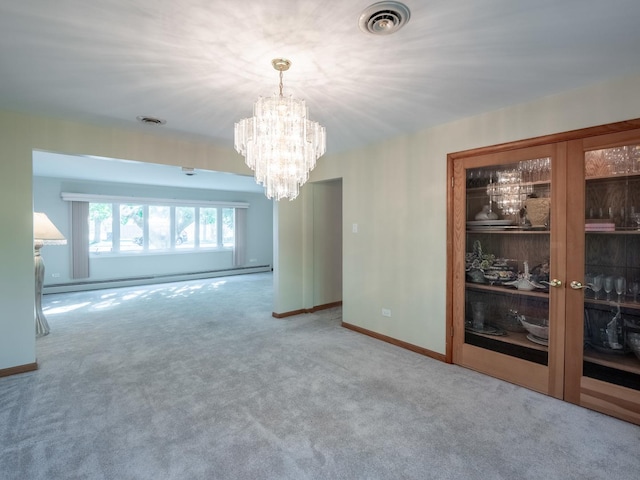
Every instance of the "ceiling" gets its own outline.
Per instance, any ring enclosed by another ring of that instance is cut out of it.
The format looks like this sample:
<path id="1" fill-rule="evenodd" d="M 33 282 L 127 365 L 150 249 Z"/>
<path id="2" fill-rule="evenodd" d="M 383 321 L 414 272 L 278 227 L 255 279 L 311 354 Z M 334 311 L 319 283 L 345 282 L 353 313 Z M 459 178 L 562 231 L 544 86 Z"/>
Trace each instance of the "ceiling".
<path id="1" fill-rule="evenodd" d="M 99 3 L 82 0 L 0 1 L 0 109 L 35 113 L 133 129 L 150 129 L 200 137 L 233 147 L 233 122 L 251 115 L 254 100 L 278 91 L 278 75 L 271 65 L 271 59 L 282 56 L 292 61 L 292 68 L 284 74 L 284 93 L 306 99 L 312 118 L 327 127 L 328 154 L 360 147 L 401 134 L 640 71 L 640 3 L 636 0 L 404 0 L 412 14 L 406 26 L 394 34 L 378 36 L 362 32 L 357 25 L 361 12 L 375 1 L 365 0 L 247 0 L 237 1 L 201 0 L 107 0 Z M 166 125 L 154 127 L 135 121 L 140 114 L 165 119 Z"/>

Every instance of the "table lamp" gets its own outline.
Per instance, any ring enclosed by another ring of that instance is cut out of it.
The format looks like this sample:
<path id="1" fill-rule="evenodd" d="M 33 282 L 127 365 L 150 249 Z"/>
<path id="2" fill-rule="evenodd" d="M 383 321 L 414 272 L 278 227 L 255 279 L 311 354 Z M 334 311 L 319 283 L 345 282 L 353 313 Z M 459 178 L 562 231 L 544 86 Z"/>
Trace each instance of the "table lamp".
<path id="1" fill-rule="evenodd" d="M 42 290 L 44 279 L 45 266 L 42 258 L 40 254 L 40 248 L 44 245 L 63 245 L 67 243 L 65 238 L 47 216 L 43 213 L 34 212 L 34 250 L 35 272 L 35 314 L 36 336 L 39 337 L 47 335 L 50 331 L 48 323 L 42 311 Z"/>

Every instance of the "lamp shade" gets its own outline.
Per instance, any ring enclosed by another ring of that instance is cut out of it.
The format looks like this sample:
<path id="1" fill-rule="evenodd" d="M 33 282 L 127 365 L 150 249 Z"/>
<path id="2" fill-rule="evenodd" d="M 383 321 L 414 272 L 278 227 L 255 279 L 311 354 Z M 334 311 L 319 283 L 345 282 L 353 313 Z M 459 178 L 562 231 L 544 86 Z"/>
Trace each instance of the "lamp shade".
<path id="1" fill-rule="evenodd" d="M 67 242 L 64 236 L 44 213 L 34 212 L 34 240 L 46 245 L 65 245 Z"/>

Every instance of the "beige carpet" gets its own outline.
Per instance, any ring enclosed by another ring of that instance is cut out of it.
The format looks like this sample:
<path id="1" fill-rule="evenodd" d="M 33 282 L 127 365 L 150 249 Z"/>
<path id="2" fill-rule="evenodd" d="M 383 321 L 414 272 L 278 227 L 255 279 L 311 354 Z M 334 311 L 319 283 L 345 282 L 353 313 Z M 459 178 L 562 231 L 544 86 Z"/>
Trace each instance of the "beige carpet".
<path id="1" fill-rule="evenodd" d="M 0 379 L 0 478 L 4 480 L 57 479 L 540 479 L 640 479 L 640 427 L 575 406 L 461 368 L 436 361 L 340 327 L 340 308 L 283 319 L 271 318 L 272 277 L 268 273 L 189 282 L 45 296 L 45 308 L 52 334 L 37 340 L 39 371 Z"/>

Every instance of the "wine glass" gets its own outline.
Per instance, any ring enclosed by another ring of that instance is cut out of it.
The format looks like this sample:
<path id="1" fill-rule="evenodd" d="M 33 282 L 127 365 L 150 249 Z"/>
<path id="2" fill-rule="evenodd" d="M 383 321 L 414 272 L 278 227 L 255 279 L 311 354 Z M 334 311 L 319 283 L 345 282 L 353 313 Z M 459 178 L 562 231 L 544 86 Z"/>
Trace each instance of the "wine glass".
<path id="1" fill-rule="evenodd" d="M 604 290 L 606 294 L 606 300 L 609 301 L 611 300 L 611 292 L 613 291 L 614 287 L 614 277 L 612 276 L 606 276 L 604 279 Z"/>
<path id="2" fill-rule="evenodd" d="M 634 212 L 636 213 L 632 213 L 631 216 L 635 221 L 637 225 L 637 230 L 640 231 L 640 212 Z"/>
<path id="3" fill-rule="evenodd" d="M 640 282 L 636 281 L 632 281 L 630 285 L 630 292 L 633 296 L 633 301 L 637 303 L 637 299 L 639 292 L 640 294 Z"/>
<path id="4" fill-rule="evenodd" d="M 595 275 L 591 273 L 587 272 L 585 275 L 585 284 L 587 288 L 585 288 L 585 297 L 590 295 L 592 294 L 588 294 L 589 290 L 593 291 L 593 280 Z"/>
<path id="5" fill-rule="evenodd" d="M 618 296 L 618 302 L 619 304 L 622 300 L 622 295 L 627 292 L 626 291 L 626 278 L 622 276 L 620 276 L 615 279 L 615 289 Z"/>
<path id="6" fill-rule="evenodd" d="M 598 274 L 593 277 L 593 279 L 592 288 L 594 292 L 594 298 L 598 300 L 599 293 L 600 291 L 603 287 L 604 276 L 602 274 Z"/>

